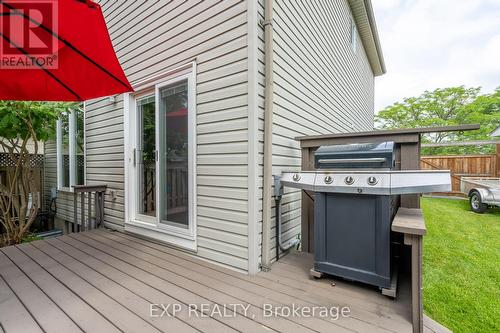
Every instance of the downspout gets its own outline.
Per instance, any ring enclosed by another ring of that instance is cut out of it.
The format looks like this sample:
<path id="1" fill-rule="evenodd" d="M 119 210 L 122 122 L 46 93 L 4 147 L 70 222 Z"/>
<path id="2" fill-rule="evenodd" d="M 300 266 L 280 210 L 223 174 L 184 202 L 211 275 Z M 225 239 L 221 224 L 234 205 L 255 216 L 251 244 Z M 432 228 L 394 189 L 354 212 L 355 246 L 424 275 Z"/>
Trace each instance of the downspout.
<path id="1" fill-rule="evenodd" d="M 262 24 L 264 28 L 264 35 L 265 43 L 264 48 L 265 56 L 264 60 L 265 64 L 264 119 L 264 143 L 263 188 L 263 202 L 262 225 L 262 245 L 261 264 L 264 271 L 270 269 L 270 238 L 272 198 L 272 186 L 273 182 L 272 175 L 272 145 L 273 123 L 273 29 L 272 25 L 273 17 L 273 0 L 265 0 L 264 17 Z"/>

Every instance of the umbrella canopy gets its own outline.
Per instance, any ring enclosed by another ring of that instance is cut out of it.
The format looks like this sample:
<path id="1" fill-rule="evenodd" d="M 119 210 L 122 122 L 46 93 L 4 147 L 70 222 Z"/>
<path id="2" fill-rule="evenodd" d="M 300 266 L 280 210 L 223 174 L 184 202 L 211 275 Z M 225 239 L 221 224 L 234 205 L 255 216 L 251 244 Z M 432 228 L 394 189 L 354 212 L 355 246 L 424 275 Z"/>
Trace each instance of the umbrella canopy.
<path id="1" fill-rule="evenodd" d="M 44 0 L 36 1 L 0 0 L 0 100 L 59 101 L 79 101 L 126 92 L 133 91 L 119 63 L 113 48 L 103 16 L 99 5 L 89 0 Z"/>

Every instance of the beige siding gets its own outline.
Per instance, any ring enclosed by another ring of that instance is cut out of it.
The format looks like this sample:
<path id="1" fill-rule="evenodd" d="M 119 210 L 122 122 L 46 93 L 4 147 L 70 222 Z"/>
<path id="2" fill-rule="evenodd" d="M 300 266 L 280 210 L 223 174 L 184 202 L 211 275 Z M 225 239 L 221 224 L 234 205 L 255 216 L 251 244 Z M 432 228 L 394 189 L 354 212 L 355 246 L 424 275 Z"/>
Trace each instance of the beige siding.
<path id="1" fill-rule="evenodd" d="M 259 24 L 256 37 L 253 30 L 263 17 L 263 0 L 255 4 L 236 0 L 214 1 L 152 1 L 148 2 L 103 0 L 101 2 L 115 50 L 132 85 L 148 76 L 164 72 L 195 60 L 197 64 L 197 226 L 198 256 L 244 272 L 260 253 L 261 234 L 255 235 L 254 230 L 261 230 L 262 214 L 263 118 L 264 93 L 263 30 Z M 371 129 L 373 121 L 373 76 L 361 42 L 355 54 L 350 45 L 350 9 L 346 0 L 332 2 L 327 0 L 301 1 L 275 0 L 274 94 L 273 173 L 300 167 L 300 149 L 294 137 L 303 135 Z M 125 220 L 124 165 L 124 105 L 122 95 L 115 102 L 105 99 L 86 102 L 86 178 L 88 184 L 105 183 L 109 186 L 105 204 L 105 220 L 108 227 L 122 229 Z M 294 237 L 300 232 L 300 192 L 287 190 L 284 199 L 284 240 Z M 259 249 L 249 254 L 249 242 L 258 242 Z M 249 29 L 252 29 L 252 48 L 248 48 Z M 61 208 L 61 214 L 72 211 L 70 202 L 67 208 Z M 257 12 L 248 13 L 247 7 Z M 61 206 L 65 205 L 61 195 Z"/>
<path id="2" fill-rule="evenodd" d="M 347 0 L 335 1 L 322 0 L 302 1 L 274 0 L 274 95 L 273 148 L 273 174 L 278 174 L 283 170 L 300 169 L 300 150 L 298 142 L 293 139 L 298 136 L 353 131 L 369 130 L 373 128 L 373 110 L 374 77 L 360 38 L 355 53 L 350 45 L 351 13 Z M 295 237 L 300 231 L 300 191 L 287 189 L 283 198 L 283 241 Z M 260 113 L 263 114 L 264 51 L 263 28 L 259 29 L 260 45 L 258 52 L 262 64 L 258 74 L 262 89 L 258 97 L 261 106 Z M 274 204 L 273 206 L 271 257 L 275 256 Z M 262 19 L 264 14 L 261 0 L 259 9 Z"/>
<path id="3" fill-rule="evenodd" d="M 248 165 L 247 90 L 246 5 L 245 1 L 227 0 L 223 1 L 168 1 L 151 2 L 125 1 L 101 1 L 115 49 L 125 71 L 132 84 L 151 75 L 169 70 L 196 59 L 197 65 L 197 191 L 198 256 L 241 270 L 247 270 L 248 249 L 247 238 L 247 169 Z M 121 227 L 124 222 L 124 158 L 123 101 L 121 96 L 115 104 L 106 99 L 91 101 L 86 106 L 87 164 L 87 183 L 106 183 L 116 194 L 116 201 L 107 194 L 105 208 L 105 220 L 110 227 Z"/>

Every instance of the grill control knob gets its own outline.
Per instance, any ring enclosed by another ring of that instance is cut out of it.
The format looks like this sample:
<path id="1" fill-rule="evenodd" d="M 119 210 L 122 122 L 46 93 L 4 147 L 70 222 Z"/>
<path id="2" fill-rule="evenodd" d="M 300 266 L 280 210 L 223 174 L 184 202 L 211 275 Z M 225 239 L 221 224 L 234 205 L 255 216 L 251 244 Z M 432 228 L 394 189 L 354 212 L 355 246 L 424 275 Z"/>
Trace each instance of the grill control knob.
<path id="1" fill-rule="evenodd" d="M 297 182 L 297 180 L 298 182 L 301 178 L 300 174 L 296 173 L 295 173 L 292 178 L 293 180 Z"/>
<path id="2" fill-rule="evenodd" d="M 331 176 L 327 175 L 326 177 L 325 175 L 324 182 L 327 184 L 331 184 L 333 182 L 333 178 Z"/>
<path id="3" fill-rule="evenodd" d="M 352 185 L 354 182 L 354 178 L 350 176 L 346 176 L 348 177 L 345 177 L 344 182 L 348 185 Z"/>
<path id="4" fill-rule="evenodd" d="M 378 179 L 376 177 L 372 176 L 370 176 L 367 181 L 369 185 L 373 186 L 377 184 L 378 183 Z"/>

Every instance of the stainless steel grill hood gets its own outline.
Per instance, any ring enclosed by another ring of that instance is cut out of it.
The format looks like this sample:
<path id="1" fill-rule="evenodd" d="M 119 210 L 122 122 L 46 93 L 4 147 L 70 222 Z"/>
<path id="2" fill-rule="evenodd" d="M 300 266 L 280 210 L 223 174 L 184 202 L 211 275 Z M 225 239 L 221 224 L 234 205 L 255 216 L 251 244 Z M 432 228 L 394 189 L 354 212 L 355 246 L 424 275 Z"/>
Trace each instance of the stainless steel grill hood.
<path id="1" fill-rule="evenodd" d="M 315 152 L 315 169 L 364 168 L 370 169 L 375 168 L 379 169 L 382 168 L 389 169 L 393 168 L 395 164 L 394 155 L 394 142 L 385 142 L 381 143 L 376 143 L 354 144 L 343 145 L 321 146 Z"/>

